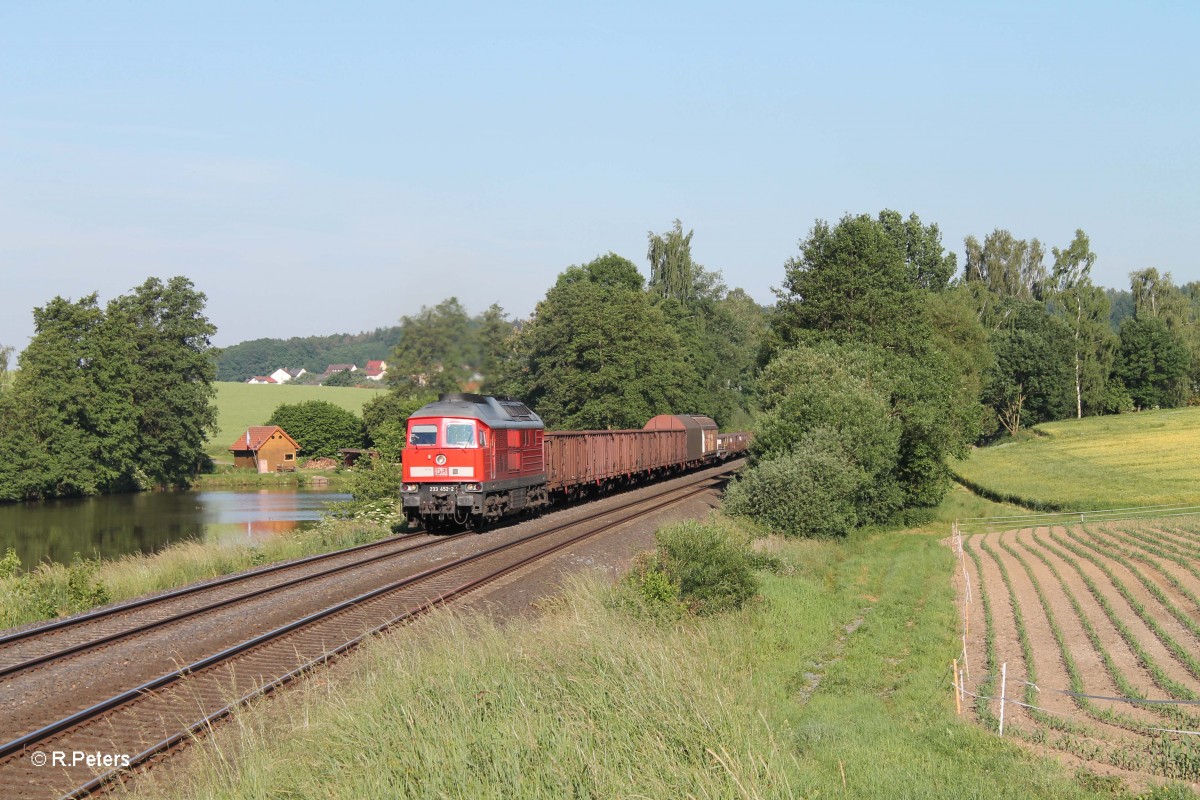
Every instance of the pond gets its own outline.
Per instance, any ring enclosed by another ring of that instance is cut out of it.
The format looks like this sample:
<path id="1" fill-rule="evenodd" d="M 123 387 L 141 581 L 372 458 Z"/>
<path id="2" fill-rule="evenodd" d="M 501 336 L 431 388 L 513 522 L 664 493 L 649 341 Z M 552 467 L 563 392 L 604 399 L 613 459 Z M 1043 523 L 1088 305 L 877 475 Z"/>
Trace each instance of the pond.
<path id="1" fill-rule="evenodd" d="M 234 491 L 149 492 L 18 504 L 0 504 L 0 556 L 8 547 L 14 548 L 26 568 L 48 559 L 68 563 L 77 552 L 84 557 L 116 557 L 129 553 L 157 551 L 168 544 L 189 538 L 204 541 L 257 541 L 269 536 L 291 532 L 318 519 L 328 503 L 349 500 L 349 494 L 315 490 L 250 490 Z"/>

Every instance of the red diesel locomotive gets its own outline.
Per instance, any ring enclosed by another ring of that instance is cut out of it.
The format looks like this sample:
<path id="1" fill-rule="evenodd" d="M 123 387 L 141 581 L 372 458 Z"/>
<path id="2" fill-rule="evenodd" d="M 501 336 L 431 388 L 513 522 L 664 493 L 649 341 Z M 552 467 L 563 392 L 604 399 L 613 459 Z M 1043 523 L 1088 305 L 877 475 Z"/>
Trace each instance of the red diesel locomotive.
<path id="1" fill-rule="evenodd" d="M 519 401 L 472 394 L 448 394 L 416 411 L 409 419 L 403 462 L 402 506 L 410 523 L 420 520 L 429 531 L 457 524 L 475 527 L 515 512 L 543 507 L 553 501 L 648 480 L 726 459 L 747 449 L 748 434 L 718 434 L 716 424 L 708 417 L 689 415 L 658 415 L 641 430 L 546 432 L 540 417 Z"/>

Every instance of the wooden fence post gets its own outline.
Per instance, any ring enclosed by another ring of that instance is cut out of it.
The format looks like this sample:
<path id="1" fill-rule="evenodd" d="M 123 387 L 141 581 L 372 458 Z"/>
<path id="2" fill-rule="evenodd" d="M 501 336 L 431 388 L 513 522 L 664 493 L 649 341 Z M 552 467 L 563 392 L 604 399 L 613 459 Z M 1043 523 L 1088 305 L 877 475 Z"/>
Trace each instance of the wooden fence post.
<path id="1" fill-rule="evenodd" d="M 956 713 L 960 716 L 962 712 L 961 701 L 962 697 L 961 692 L 961 687 L 959 681 L 959 673 L 957 659 L 954 659 L 952 663 L 952 686 L 954 690 L 954 694 L 956 703 Z"/>

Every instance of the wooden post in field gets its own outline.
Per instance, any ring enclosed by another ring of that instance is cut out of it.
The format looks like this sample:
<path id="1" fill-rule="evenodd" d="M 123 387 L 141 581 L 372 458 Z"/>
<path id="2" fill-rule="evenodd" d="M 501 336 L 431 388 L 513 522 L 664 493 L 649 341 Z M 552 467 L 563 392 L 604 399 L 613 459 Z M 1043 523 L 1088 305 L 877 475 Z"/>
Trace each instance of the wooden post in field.
<path id="1" fill-rule="evenodd" d="M 959 680 L 959 672 L 957 658 L 952 661 L 952 684 L 954 691 L 956 706 L 956 713 L 960 716 L 962 712 L 961 701 L 962 697 L 961 690 L 961 686 Z"/>
<path id="2" fill-rule="evenodd" d="M 1005 702 L 1006 680 L 1006 662 L 1002 663 L 1001 676 L 1000 708 L 999 717 L 999 736 L 1003 737 L 1005 716 Z"/>
<path id="3" fill-rule="evenodd" d="M 967 652 L 967 639 L 965 633 L 962 638 L 963 644 L 963 661 L 966 675 L 969 679 L 969 660 Z"/>

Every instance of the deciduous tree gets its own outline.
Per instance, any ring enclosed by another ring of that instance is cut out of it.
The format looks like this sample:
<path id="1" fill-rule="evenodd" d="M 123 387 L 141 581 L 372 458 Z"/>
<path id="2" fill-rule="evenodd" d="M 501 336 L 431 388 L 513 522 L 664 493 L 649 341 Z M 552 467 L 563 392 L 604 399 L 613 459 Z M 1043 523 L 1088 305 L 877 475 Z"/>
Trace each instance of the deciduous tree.
<path id="1" fill-rule="evenodd" d="M 487 386 L 498 373 L 501 363 L 509 357 L 507 342 L 514 332 L 515 324 L 507 315 L 499 304 L 493 304 L 475 320 L 478 353 L 477 360 L 477 368 L 484 377 L 484 382 Z"/>
<path id="2" fill-rule="evenodd" d="M 111 326 L 124 338 L 131 366 L 130 397 L 139 433 L 137 461 L 141 482 L 157 486 L 186 487 L 204 460 L 204 443 L 216 430 L 215 390 L 212 383 L 216 376 L 210 340 L 217 330 L 204 314 L 206 298 L 189 279 L 179 276 L 165 282 L 151 277 L 129 294 L 116 298 L 107 305 L 106 314 Z"/>
<path id="3" fill-rule="evenodd" d="M 1178 334 L 1171 331 L 1163 320 L 1153 316 L 1141 315 L 1125 321 L 1121 326 L 1120 341 L 1114 366 L 1114 374 L 1121 380 L 1139 409 L 1180 406 L 1187 398 L 1186 378 L 1190 364 L 1189 354 Z"/>
<path id="4" fill-rule="evenodd" d="M 326 401 L 315 400 L 292 404 L 280 404 L 264 424 L 281 426 L 301 447 L 303 455 L 308 458 L 335 458 L 341 448 L 363 448 L 365 432 L 362 420 L 351 412 Z"/>
<path id="5" fill-rule="evenodd" d="M 1053 276 L 1050 285 L 1050 297 L 1071 329 L 1076 418 L 1081 418 L 1084 412 L 1086 392 L 1089 410 L 1100 411 L 1110 369 L 1115 340 L 1108 327 L 1109 312 L 1108 299 L 1104 291 L 1090 282 L 1090 271 L 1096 259 L 1086 234 L 1080 229 L 1066 249 L 1053 248 L 1054 261 Z"/>
<path id="6" fill-rule="evenodd" d="M 692 394 L 698 377 L 682 357 L 680 339 L 661 310 L 655 307 L 646 293 L 609 279 L 611 263 L 605 261 L 567 270 L 539 304 L 532 319 L 514 339 L 514 359 L 507 363 L 497 384 L 500 390 L 523 399 L 554 428 L 640 428 L 650 416 L 660 413 L 676 413 L 692 407 Z"/>
<path id="7" fill-rule="evenodd" d="M 995 359 L 984 388 L 983 401 L 992 408 L 1008 432 L 1014 435 L 1021 426 L 1065 417 L 1070 414 L 1073 403 L 1073 341 L 1070 328 L 1061 317 L 1048 315 L 1041 303 L 1009 299 L 1001 311 L 1004 325 L 990 336 Z"/>
<path id="8" fill-rule="evenodd" d="M 391 383 L 406 383 L 411 387 L 428 386 L 439 391 L 458 391 L 461 383 L 467 376 L 465 368 L 469 363 L 474 346 L 469 317 L 457 298 L 451 297 L 432 308 L 423 307 L 417 315 L 403 317 L 401 321 L 401 338 L 393 353 L 388 378 Z"/>
<path id="9" fill-rule="evenodd" d="M 1043 297 L 1048 278 L 1044 262 L 1044 249 L 1038 239 L 1027 240 L 1017 239 L 1007 230 L 997 229 L 986 236 L 982 246 L 974 236 L 968 236 L 964 241 L 966 252 L 966 262 L 963 280 L 972 289 L 981 322 L 989 329 L 995 329 L 1004 321 L 1003 312 L 1017 307 L 1004 302 L 1009 299 L 1024 300 L 1039 300 Z"/>
<path id="10" fill-rule="evenodd" d="M 877 219 L 865 214 L 843 217 L 835 227 L 819 219 L 801 245 L 801 255 L 787 261 L 785 278 L 773 324 L 783 343 L 795 343 L 816 334 L 821 338 L 875 344 L 893 351 L 914 354 L 922 351 L 930 335 L 921 292 L 925 284 L 939 280 L 938 264 L 945 264 L 945 257 L 938 259 L 934 251 L 938 235 L 936 227 L 923 228 L 915 215 L 902 225 L 896 212 L 884 211 Z M 910 250 L 918 261 L 910 262 Z"/>

